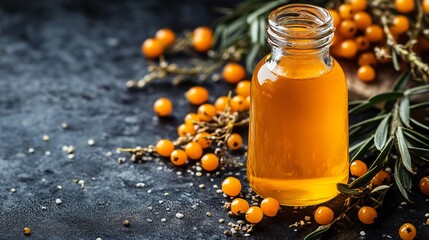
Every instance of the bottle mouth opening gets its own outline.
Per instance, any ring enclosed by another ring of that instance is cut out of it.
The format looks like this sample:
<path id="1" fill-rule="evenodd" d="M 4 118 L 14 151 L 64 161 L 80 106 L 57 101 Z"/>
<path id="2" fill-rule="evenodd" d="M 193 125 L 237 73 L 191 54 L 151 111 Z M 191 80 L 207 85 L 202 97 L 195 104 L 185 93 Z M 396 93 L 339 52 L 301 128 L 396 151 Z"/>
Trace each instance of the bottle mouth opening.
<path id="1" fill-rule="evenodd" d="M 330 45 L 332 41 L 333 35 L 335 29 L 333 25 L 333 19 L 329 12 L 325 9 L 317 6 L 305 4 L 290 4 L 273 10 L 268 17 L 268 41 L 271 45 L 283 48 L 308 49 L 317 49 L 326 47 Z"/>

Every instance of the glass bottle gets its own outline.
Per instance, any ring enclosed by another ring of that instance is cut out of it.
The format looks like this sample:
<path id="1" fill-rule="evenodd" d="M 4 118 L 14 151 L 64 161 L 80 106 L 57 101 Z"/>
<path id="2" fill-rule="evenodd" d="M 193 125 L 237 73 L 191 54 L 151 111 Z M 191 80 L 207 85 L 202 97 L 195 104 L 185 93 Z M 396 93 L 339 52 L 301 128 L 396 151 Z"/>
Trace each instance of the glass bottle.
<path id="1" fill-rule="evenodd" d="M 268 18 L 268 41 L 272 48 L 271 52 L 258 63 L 252 76 L 247 172 L 248 179 L 251 186 L 261 197 L 272 197 L 278 200 L 282 205 L 301 206 L 317 204 L 331 199 L 337 195 L 336 183 L 346 183 L 348 179 L 348 94 L 345 76 L 341 67 L 329 54 L 329 48 L 334 34 L 333 19 L 327 10 L 320 7 L 304 4 L 291 4 L 273 10 Z"/>

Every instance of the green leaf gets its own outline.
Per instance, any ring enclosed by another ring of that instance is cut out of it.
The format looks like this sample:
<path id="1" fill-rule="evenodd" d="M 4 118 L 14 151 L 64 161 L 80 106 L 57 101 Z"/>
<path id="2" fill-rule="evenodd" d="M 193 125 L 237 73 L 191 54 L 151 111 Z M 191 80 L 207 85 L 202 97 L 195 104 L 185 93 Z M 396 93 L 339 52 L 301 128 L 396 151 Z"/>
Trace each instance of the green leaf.
<path id="1" fill-rule="evenodd" d="M 423 102 L 421 103 L 416 104 L 412 105 L 411 104 L 411 108 L 412 110 L 416 109 L 419 109 L 429 107 L 429 102 Z"/>
<path id="2" fill-rule="evenodd" d="M 396 91 L 400 91 L 404 89 L 404 88 L 407 84 L 411 76 L 410 71 L 406 70 L 398 77 L 393 87 L 393 90 Z"/>
<path id="3" fill-rule="evenodd" d="M 252 71 L 254 67 L 254 63 L 256 62 L 256 58 L 260 49 L 260 45 L 258 44 L 254 44 L 251 48 L 249 53 L 248 54 L 246 58 L 246 68 L 249 72 L 253 72 Z"/>
<path id="4" fill-rule="evenodd" d="M 420 128 L 424 130 L 429 131 L 429 126 L 427 126 L 412 118 L 410 118 L 411 123 Z"/>
<path id="5" fill-rule="evenodd" d="M 265 44 L 267 40 L 267 36 L 266 21 L 266 15 L 259 17 L 259 42 L 262 46 L 263 45 Z"/>
<path id="6" fill-rule="evenodd" d="M 371 193 L 377 193 L 375 192 L 385 191 L 383 190 L 387 191 L 390 187 L 390 185 L 381 185 L 379 186 L 378 186 L 371 191 Z"/>
<path id="7" fill-rule="evenodd" d="M 353 108 L 349 111 L 349 114 L 357 113 L 368 109 L 374 106 L 378 103 L 387 101 L 392 100 L 398 99 L 398 98 L 403 96 L 403 93 L 401 92 L 388 92 L 386 93 L 382 93 L 374 96 Z"/>
<path id="8" fill-rule="evenodd" d="M 395 168 L 394 178 L 397 186 L 399 190 L 403 196 L 407 201 L 411 202 L 408 196 L 407 189 L 409 189 L 412 187 L 412 183 L 411 178 L 409 172 L 405 169 L 404 168 L 400 161 L 396 161 Z"/>
<path id="9" fill-rule="evenodd" d="M 324 225 L 326 226 L 321 226 L 314 231 L 307 235 L 304 239 L 305 240 L 315 240 L 321 237 L 324 233 L 330 229 L 331 225 Z"/>
<path id="10" fill-rule="evenodd" d="M 404 97 L 401 101 L 399 107 L 399 115 L 401 120 L 405 126 L 410 127 L 410 106 L 409 99 L 408 97 Z"/>
<path id="11" fill-rule="evenodd" d="M 375 123 L 376 123 L 382 119 L 387 115 L 385 113 L 384 115 L 376 116 L 372 118 L 368 119 L 365 120 L 358 123 L 354 124 L 350 126 L 350 129 L 353 129 L 359 127 L 363 127 L 371 125 Z"/>
<path id="12" fill-rule="evenodd" d="M 417 156 L 424 158 L 429 157 L 429 149 L 414 147 L 408 147 L 409 151 Z"/>
<path id="13" fill-rule="evenodd" d="M 268 12 L 284 3 L 289 2 L 287 1 L 275 1 L 273 2 L 267 3 L 247 16 L 247 21 L 249 24 L 253 22 L 261 15 Z"/>
<path id="14" fill-rule="evenodd" d="M 342 193 L 349 195 L 355 196 L 356 197 L 360 197 L 364 196 L 364 193 L 362 192 L 360 192 L 352 188 L 351 188 L 346 184 L 341 183 L 337 183 L 337 190 Z"/>
<path id="15" fill-rule="evenodd" d="M 361 141 L 360 141 L 356 143 L 349 147 L 349 152 L 350 154 L 359 149 L 367 142 L 363 140 Z"/>
<path id="16" fill-rule="evenodd" d="M 404 137 L 405 137 L 407 141 L 416 146 L 424 147 L 428 147 L 429 149 L 429 142 L 425 142 L 421 140 L 417 137 L 407 131 L 404 131 Z"/>
<path id="17" fill-rule="evenodd" d="M 429 137 L 426 136 L 416 131 L 409 129 L 404 129 L 404 131 L 409 133 L 416 137 L 422 141 L 426 143 L 429 143 Z"/>
<path id="18" fill-rule="evenodd" d="M 411 88 L 405 91 L 404 94 L 407 95 L 414 95 L 423 93 L 428 92 L 429 92 L 429 84 L 425 84 L 427 85 L 422 85 L 417 87 Z"/>
<path id="19" fill-rule="evenodd" d="M 363 142 L 365 142 L 359 149 L 351 158 L 350 161 L 356 160 L 358 158 L 364 154 L 372 145 L 374 136 L 372 136 L 365 141 Z"/>
<path id="20" fill-rule="evenodd" d="M 259 24 L 257 20 L 253 20 L 255 21 L 249 22 L 250 26 L 250 35 L 252 44 L 257 44 L 259 39 L 258 32 L 259 34 Z"/>
<path id="21" fill-rule="evenodd" d="M 374 142 L 375 146 L 378 150 L 380 150 L 385 146 L 387 139 L 389 126 L 389 122 L 390 114 L 388 114 L 380 123 L 377 128 L 375 132 L 374 138 Z"/>
<path id="22" fill-rule="evenodd" d="M 392 49 L 392 59 L 393 65 L 395 70 L 398 71 L 400 70 L 400 67 L 398 61 L 396 52 Z"/>
<path id="23" fill-rule="evenodd" d="M 397 131 L 396 132 L 396 137 L 399 150 L 402 161 L 402 162 L 405 167 L 409 172 L 414 173 L 414 172 L 412 169 L 412 165 L 410 153 L 409 153 L 407 144 L 404 137 L 402 127 L 398 127 Z"/>

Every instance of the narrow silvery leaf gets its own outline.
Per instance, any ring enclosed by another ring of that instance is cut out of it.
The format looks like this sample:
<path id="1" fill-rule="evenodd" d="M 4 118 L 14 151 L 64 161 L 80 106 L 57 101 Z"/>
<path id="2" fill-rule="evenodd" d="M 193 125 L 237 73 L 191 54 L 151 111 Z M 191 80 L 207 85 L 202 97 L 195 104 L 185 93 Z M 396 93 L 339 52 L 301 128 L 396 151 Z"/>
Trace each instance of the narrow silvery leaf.
<path id="1" fill-rule="evenodd" d="M 409 172 L 414 173 L 414 172 L 412 169 L 411 157 L 409 151 L 408 152 L 408 147 L 405 141 L 402 129 L 402 127 L 399 127 L 396 132 L 396 136 L 399 150 L 403 165 Z"/>
<path id="2" fill-rule="evenodd" d="M 405 97 L 401 100 L 399 108 L 399 113 L 401 120 L 405 126 L 410 127 L 410 105 L 408 97 Z"/>
<path id="3" fill-rule="evenodd" d="M 395 165 L 395 169 L 394 178 L 397 186 L 403 196 L 407 201 L 411 202 L 408 196 L 407 189 L 411 188 L 412 184 L 411 179 L 408 172 L 401 166 L 403 166 L 400 161 L 397 161 Z"/>
<path id="4" fill-rule="evenodd" d="M 390 117 L 390 115 L 387 115 L 380 123 L 377 128 L 375 133 L 374 140 L 375 147 L 379 150 L 380 150 L 385 146 L 387 139 L 389 126 L 388 122 Z"/>

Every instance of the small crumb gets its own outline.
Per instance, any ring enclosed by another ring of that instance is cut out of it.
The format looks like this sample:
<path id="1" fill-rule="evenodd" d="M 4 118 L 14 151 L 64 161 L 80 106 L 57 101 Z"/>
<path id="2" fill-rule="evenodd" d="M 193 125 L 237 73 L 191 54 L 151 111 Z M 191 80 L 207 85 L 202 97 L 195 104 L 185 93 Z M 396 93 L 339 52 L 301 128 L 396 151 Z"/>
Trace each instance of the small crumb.
<path id="1" fill-rule="evenodd" d="M 52 154 L 51 153 L 50 151 L 46 151 L 45 154 L 46 155 L 48 156 Z"/>
<path id="2" fill-rule="evenodd" d="M 45 206 L 41 206 L 42 211 L 43 210 L 47 210 L 47 207 Z"/>
<path id="3" fill-rule="evenodd" d="M 175 174 L 179 176 L 183 174 L 182 173 L 181 171 L 177 171 L 179 172 L 175 172 L 177 173 Z"/>
<path id="4" fill-rule="evenodd" d="M 400 206 L 403 206 L 408 205 L 406 204 L 408 203 L 404 202 L 399 203 L 402 205 Z"/>
<path id="5" fill-rule="evenodd" d="M 66 149 L 67 147 L 66 152 L 70 154 L 74 153 L 75 149 L 74 146 L 70 145 L 66 147 Z"/>
<path id="6" fill-rule="evenodd" d="M 88 142 L 87 142 L 89 146 L 91 146 L 95 145 L 95 140 L 93 139 L 88 139 Z"/>
<path id="7" fill-rule="evenodd" d="M 189 187 L 192 187 L 194 185 L 191 181 L 191 183 L 189 183 Z"/>
<path id="8" fill-rule="evenodd" d="M 363 236 L 367 235 L 366 234 L 365 231 L 360 231 L 360 235 Z"/>
<path id="9" fill-rule="evenodd" d="M 215 189 L 218 189 L 219 187 L 219 186 L 215 184 L 216 185 L 213 185 L 214 190 Z"/>
<path id="10" fill-rule="evenodd" d="M 64 122 L 61 124 L 61 126 L 63 129 L 67 129 L 68 128 L 68 124 Z"/>
<path id="11" fill-rule="evenodd" d="M 163 200 L 159 200 L 158 202 L 159 204 L 163 204 L 165 202 Z"/>
<path id="12" fill-rule="evenodd" d="M 68 154 L 68 158 L 70 159 L 74 159 L 74 156 L 76 155 L 72 154 Z"/>
<path id="13" fill-rule="evenodd" d="M 42 139 L 45 141 L 49 141 L 49 136 L 45 134 L 46 135 L 43 135 Z"/>
<path id="14" fill-rule="evenodd" d="M 69 147 L 65 145 L 62 146 L 62 151 L 67 152 Z"/>
<path id="15" fill-rule="evenodd" d="M 58 198 L 55 200 L 56 205 L 57 204 L 58 205 L 62 204 L 62 200 Z"/>
<path id="16" fill-rule="evenodd" d="M 23 228 L 23 231 L 25 235 L 30 235 L 31 234 L 31 230 L 30 227 L 27 226 Z"/>
<path id="17" fill-rule="evenodd" d="M 166 211 L 170 211 L 170 208 L 166 208 Z"/>
<path id="18" fill-rule="evenodd" d="M 233 233 L 229 230 L 225 230 L 224 233 L 226 236 L 231 236 L 232 234 Z"/>
<path id="19" fill-rule="evenodd" d="M 15 188 L 11 188 L 10 191 L 10 192 L 15 193 L 16 191 L 16 189 Z"/>
<path id="20" fill-rule="evenodd" d="M 57 185 L 57 187 L 55 187 L 59 190 L 62 190 L 63 187 L 61 185 Z"/>
<path id="21" fill-rule="evenodd" d="M 98 238 L 95 239 L 97 240 L 102 240 L 102 239 L 98 237 Z"/>
<path id="22" fill-rule="evenodd" d="M 201 177 L 202 176 L 202 172 L 196 172 L 196 174 L 194 174 L 198 177 Z"/>
<path id="23" fill-rule="evenodd" d="M 146 186 L 145 183 L 142 183 L 140 182 L 136 184 L 137 189 L 138 188 L 142 188 Z"/>
<path id="24" fill-rule="evenodd" d="M 152 191 L 152 189 L 150 189 L 146 192 L 149 193 L 153 192 Z"/>
<path id="25" fill-rule="evenodd" d="M 112 156 L 112 152 L 110 151 L 109 151 L 106 153 L 104 154 L 109 157 Z"/>
<path id="26" fill-rule="evenodd" d="M 224 192 L 220 189 L 218 189 L 217 188 L 216 193 L 221 194 Z"/>
<path id="27" fill-rule="evenodd" d="M 85 186 L 85 181 L 84 180 L 80 180 L 76 183 L 80 185 L 80 186 L 82 190 Z"/>
<path id="28" fill-rule="evenodd" d="M 201 189 L 205 189 L 205 185 L 204 184 L 200 184 L 199 187 Z"/>
<path id="29" fill-rule="evenodd" d="M 31 155 L 32 154 L 35 152 L 34 148 L 29 148 L 28 151 Z"/>
<path id="30" fill-rule="evenodd" d="M 180 213 L 176 213 L 175 216 L 175 217 L 179 219 L 183 219 L 184 218 L 184 214 Z"/>
<path id="31" fill-rule="evenodd" d="M 423 216 L 428 217 L 429 217 L 429 213 L 427 213 Z"/>
<path id="32" fill-rule="evenodd" d="M 211 217 L 212 215 L 212 213 L 210 212 L 206 212 L 206 216 Z"/>
<path id="33" fill-rule="evenodd" d="M 219 223 L 224 223 L 225 221 L 225 220 L 221 218 L 221 219 L 218 220 Z"/>
<path id="34" fill-rule="evenodd" d="M 166 218 L 161 218 L 160 221 L 162 222 L 166 222 Z"/>
<path id="35" fill-rule="evenodd" d="M 308 221 L 312 218 L 309 216 L 305 216 L 304 219 L 306 221 Z"/>
<path id="36" fill-rule="evenodd" d="M 154 210 L 153 209 L 153 207 L 150 206 L 146 208 L 149 210 L 150 211 Z"/>
<path id="37" fill-rule="evenodd" d="M 170 194 L 167 192 L 163 194 L 165 195 L 163 196 L 168 196 Z"/>
<path id="38" fill-rule="evenodd" d="M 130 221 L 127 219 L 123 221 L 123 225 L 126 227 L 129 227 L 130 225 Z"/>
<path id="39" fill-rule="evenodd" d="M 151 219 L 146 219 L 147 222 L 152 223 L 154 221 Z"/>

